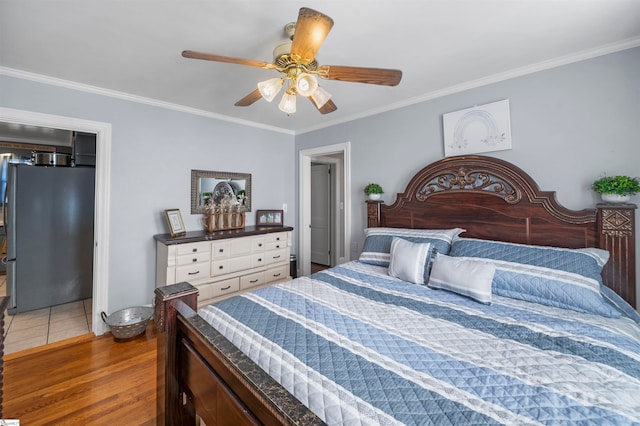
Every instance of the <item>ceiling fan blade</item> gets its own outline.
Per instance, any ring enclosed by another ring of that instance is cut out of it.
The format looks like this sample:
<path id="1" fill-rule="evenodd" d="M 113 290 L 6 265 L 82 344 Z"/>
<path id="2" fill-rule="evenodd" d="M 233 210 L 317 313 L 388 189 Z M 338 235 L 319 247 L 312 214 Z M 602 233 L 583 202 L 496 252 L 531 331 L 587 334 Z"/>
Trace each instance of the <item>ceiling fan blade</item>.
<path id="1" fill-rule="evenodd" d="M 228 63 L 251 66 L 258 67 L 266 69 L 275 69 L 275 65 L 265 62 L 246 59 L 225 56 L 214 54 L 186 50 L 182 52 L 182 56 L 186 58 L 206 60 L 220 62 Z"/>
<path id="2" fill-rule="evenodd" d="M 249 106 L 251 105 L 258 100 L 262 98 L 262 96 L 259 89 L 256 89 L 248 95 L 238 101 L 233 105 L 238 106 Z"/>
<path id="3" fill-rule="evenodd" d="M 326 102 L 321 108 L 318 108 L 317 104 L 316 103 L 311 96 L 307 97 L 310 101 L 311 101 L 321 114 L 327 114 L 333 112 L 337 110 L 337 106 L 335 104 L 331 99 Z"/>
<path id="4" fill-rule="evenodd" d="M 337 110 L 337 106 L 335 104 L 332 100 L 330 100 L 322 106 L 319 110 L 321 114 L 327 114 L 333 112 Z"/>
<path id="5" fill-rule="evenodd" d="M 323 14 L 312 9 L 303 7 L 300 10 L 291 47 L 291 57 L 296 61 L 306 65 L 312 62 L 331 29 L 334 23 L 331 18 Z"/>
<path id="6" fill-rule="evenodd" d="M 321 78 L 329 80 L 334 80 L 391 86 L 395 86 L 400 83 L 402 76 L 402 70 L 375 68 L 371 68 L 342 66 L 324 65 L 317 68 L 318 74 Z"/>

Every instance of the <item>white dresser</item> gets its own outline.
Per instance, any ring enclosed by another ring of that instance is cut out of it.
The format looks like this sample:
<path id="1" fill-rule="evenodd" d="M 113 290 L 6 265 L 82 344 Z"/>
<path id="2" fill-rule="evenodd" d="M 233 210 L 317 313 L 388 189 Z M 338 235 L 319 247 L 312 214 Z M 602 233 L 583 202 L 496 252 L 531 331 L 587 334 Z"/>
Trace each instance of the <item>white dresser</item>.
<path id="1" fill-rule="evenodd" d="M 157 252 L 156 257 L 156 287 L 187 281 L 199 289 L 198 308 L 241 292 L 276 282 L 290 279 L 290 254 L 292 227 L 248 227 L 239 230 L 209 233 L 201 232 L 189 232 L 185 236 L 170 238 L 168 234 L 155 236 Z"/>

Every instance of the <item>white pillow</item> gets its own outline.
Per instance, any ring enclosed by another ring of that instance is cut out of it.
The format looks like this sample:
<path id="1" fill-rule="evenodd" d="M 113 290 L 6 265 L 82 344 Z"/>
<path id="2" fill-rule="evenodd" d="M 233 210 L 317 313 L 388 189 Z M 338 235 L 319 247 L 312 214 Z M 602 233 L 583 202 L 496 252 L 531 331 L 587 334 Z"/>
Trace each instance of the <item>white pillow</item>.
<path id="1" fill-rule="evenodd" d="M 393 238 L 390 249 L 390 260 L 388 274 L 401 280 L 418 284 L 425 284 L 426 280 L 428 276 L 431 258 L 431 243 L 414 243 L 401 238 Z"/>
<path id="2" fill-rule="evenodd" d="M 429 287 L 447 290 L 466 296 L 485 304 L 490 304 L 492 299 L 492 283 L 496 268 L 493 264 L 483 262 L 469 259 L 452 257 L 440 254 L 437 254 L 433 263 L 430 276 L 428 283 Z"/>

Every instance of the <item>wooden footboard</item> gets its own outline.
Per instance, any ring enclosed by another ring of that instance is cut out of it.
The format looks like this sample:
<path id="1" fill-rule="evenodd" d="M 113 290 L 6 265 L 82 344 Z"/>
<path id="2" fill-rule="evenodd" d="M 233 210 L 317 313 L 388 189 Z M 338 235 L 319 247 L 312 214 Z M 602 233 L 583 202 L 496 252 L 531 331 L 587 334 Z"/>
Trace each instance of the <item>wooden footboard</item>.
<path id="1" fill-rule="evenodd" d="M 198 315 L 195 311 L 197 304 L 197 289 L 186 282 L 156 289 L 156 315 L 155 322 L 158 329 L 158 410 L 157 425 L 194 425 L 199 416 L 208 426 L 227 424 L 239 425 L 250 424 L 283 425 L 319 425 L 324 423 Z"/>

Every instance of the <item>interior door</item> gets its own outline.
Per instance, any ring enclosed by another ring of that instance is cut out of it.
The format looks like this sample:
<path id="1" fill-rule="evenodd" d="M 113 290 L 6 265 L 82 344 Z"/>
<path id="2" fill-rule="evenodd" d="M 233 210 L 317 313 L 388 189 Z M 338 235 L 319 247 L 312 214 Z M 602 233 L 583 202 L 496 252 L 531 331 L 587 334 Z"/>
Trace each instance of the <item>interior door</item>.
<path id="1" fill-rule="evenodd" d="M 323 265 L 330 266 L 331 228 L 330 199 L 331 195 L 330 174 L 330 164 L 324 164 L 312 163 L 311 169 L 311 262 Z"/>

